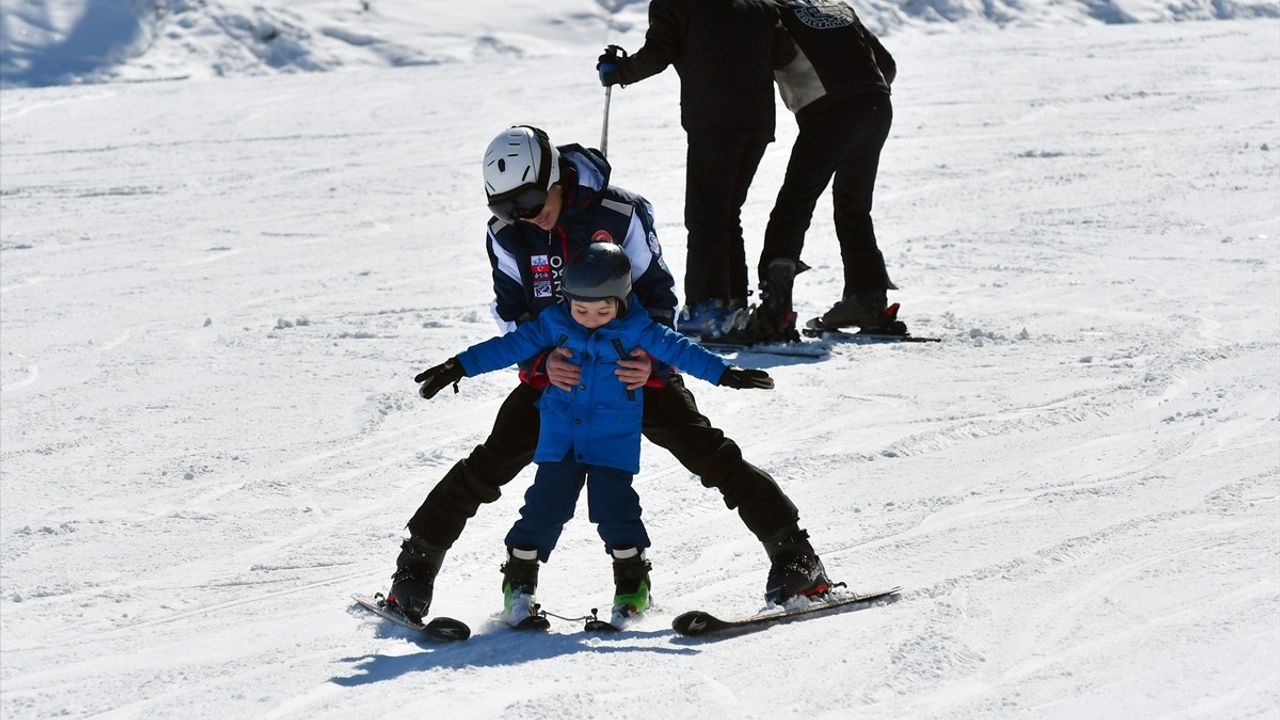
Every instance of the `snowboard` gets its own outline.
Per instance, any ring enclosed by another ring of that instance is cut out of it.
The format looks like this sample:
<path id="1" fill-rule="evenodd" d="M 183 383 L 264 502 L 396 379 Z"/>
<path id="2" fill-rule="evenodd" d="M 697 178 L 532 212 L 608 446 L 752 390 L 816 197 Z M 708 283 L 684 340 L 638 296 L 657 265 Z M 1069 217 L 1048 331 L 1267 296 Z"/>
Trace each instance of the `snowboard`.
<path id="1" fill-rule="evenodd" d="M 857 593 L 842 593 L 819 600 L 810 600 L 809 604 L 792 610 L 775 609 L 740 618 L 728 620 L 719 618 L 706 611 L 692 611 L 684 613 L 674 619 L 672 627 L 680 635 L 691 637 L 714 636 L 730 636 L 763 629 L 774 625 L 818 617 L 856 609 L 878 600 L 886 599 L 897 594 L 901 588 L 895 586 L 891 589 Z"/>
<path id="2" fill-rule="evenodd" d="M 467 640 L 471 634 L 470 628 L 464 623 L 456 619 L 445 617 L 437 617 L 424 624 L 413 620 L 401 612 L 396 606 L 388 604 L 382 593 L 376 593 L 372 596 L 359 594 L 351 595 L 359 606 L 395 624 L 418 632 L 428 639 L 439 642 L 453 642 Z"/>

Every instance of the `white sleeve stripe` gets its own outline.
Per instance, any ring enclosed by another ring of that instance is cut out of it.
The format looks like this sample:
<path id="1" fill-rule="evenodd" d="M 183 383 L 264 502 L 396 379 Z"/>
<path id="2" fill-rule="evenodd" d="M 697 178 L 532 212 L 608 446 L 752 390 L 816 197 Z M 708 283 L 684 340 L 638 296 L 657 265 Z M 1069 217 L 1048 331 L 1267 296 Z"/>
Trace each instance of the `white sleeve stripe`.
<path id="1" fill-rule="evenodd" d="M 653 258 L 643 226 L 638 215 L 632 215 L 630 224 L 622 246 L 631 264 L 631 273 L 633 281 L 639 278 L 648 270 Z"/>
<path id="2" fill-rule="evenodd" d="M 488 233 L 490 245 L 498 261 L 498 269 L 523 287 L 523 284 L 519 268 L 514 257 L 501 246 L 496 240 L 495 236 L 492 232 Z"/>
<path id="3" fill-rule="evenodd" d="M 492 300 L 490 306 L 491 314 L 503 335 L 515 330 L 517 326 L 516 323 L 507 321 L 501 318 L 497 309 L 497 300 Z"/>
<path id="4" fill-rule="evenodd" d="M 634 213 L 634 207 L 632 204 L 618 201 L 606 198 L 600 201 L 602 206 L 629 217 Z"/>

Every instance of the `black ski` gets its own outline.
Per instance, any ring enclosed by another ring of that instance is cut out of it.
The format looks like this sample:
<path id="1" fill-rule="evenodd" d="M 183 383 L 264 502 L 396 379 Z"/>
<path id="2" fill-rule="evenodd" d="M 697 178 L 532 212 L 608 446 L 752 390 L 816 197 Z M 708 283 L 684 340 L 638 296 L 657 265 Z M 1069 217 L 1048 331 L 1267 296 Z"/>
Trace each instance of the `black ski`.
<path id="1" fill-rule="evenodd" d="M 827 343 L 797 340 L 792 342 L 765 342 L 748 344 L 728 342 L 721 340 L 712 339 L 698 342 L 705 348 L 719 354 L 736 353 L 754 353 L 819 359 L 826 358 L 829 354 Z"/>
<path id="2" fill-rule="evenodd" d="M 381 592 L 372 596 L 357 594 L 352 596 L 359 606 L 395 624 L 418 632 L 428 639 L 438 642 L 453 642 L 467 640 L 471 634 L 470 628 L 464 622 L 448 617 L 437 617 L 424 624 L 413 620 L 400 611 L 398 607 L 388 603 Z"/>
<path id="3" fill-rule="evenodd" d="M 895 321 L 887 328 L 876 330 L 859 330 L 855 332 L 839 328 L 825 326 L 819 318 L 812 318 L 801 331 L 805 337 L 827 339 L 864 344 L 898 343 L 905 342 L 941 342 L 941 338 L 912 336 L 901 321 Z"/>
<path id="4" fill-rule="evenodd" d="M 769 626 L 857 609 L 861 606 L 896 595 L 901 588 L 895 587 L 887 590 L 857 593 L 844 592 L 821 599 L 810 600 L 809 605 L 792 610 L 779 609 L 730 620 L 721 619 L 705 611 L 688 611 L 674 619 L 672 627 L 680 635 L 695 637 L 708 636 L 731 636 L 762 629 Z"/>

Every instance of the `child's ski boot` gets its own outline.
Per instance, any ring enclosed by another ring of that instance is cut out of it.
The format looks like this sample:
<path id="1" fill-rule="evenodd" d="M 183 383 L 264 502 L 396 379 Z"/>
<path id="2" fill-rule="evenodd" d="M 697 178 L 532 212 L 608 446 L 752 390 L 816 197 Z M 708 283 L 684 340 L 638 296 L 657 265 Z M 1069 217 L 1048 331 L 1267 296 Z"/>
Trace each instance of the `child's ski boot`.
<path id="1" fill-rule="evenodd" d="M 500 617 L 502 621 L 516 629 L 525 630 L 547 630 L 550 623 L 540 611 L 535 597 L 539 566 L 537 550 L 530 550 L 511 548 L 508 555 L 508 560 L 501 568 L 503 575 L 504 608 Z"/>
<path id="2" fill-rule="evenodd" d="M 612 550 L 615 588 L 611 621 L 615 626 L 622 627 L 647 610 L 651 603 L 649 571 L 651 567 L 642 550 L 632 548 L 618 549 Z"/>

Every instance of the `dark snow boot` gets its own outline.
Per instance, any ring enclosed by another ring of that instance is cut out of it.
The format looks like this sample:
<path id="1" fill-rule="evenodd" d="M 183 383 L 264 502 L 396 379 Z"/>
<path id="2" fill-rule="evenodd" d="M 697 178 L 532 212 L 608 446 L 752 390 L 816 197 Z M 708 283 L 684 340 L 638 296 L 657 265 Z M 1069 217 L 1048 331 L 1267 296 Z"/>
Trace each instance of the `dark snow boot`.
<path id="1" fill-rule="evenodd" d="M 390 588 L 386 599 L 388 603 L 394 605 L 410 619 L 419 622 L 427 616 L 432 599 L 434 581 L 441 567 L 446 551 L 432 546 L 420 537 L 411 534 L 409 538 L 403 541 Z"/>
<path id="2" fill-rule="evenodd" d="M 536 601 L 535 595 L 538 581 L 539 563 L 537 550 L 511 548 L 508 552 L 507 562 L 502 565 L 504 605 L 502 619 L 510 625 L 517 625 L 535 613 Z"/>
<path id="3" fill-rule="evenodd" d="M 856 326 L 867 332 L 879 332 L 890 331 L 895 327 L 898 304 L 887 306 L 886 291 L 882 290 L 846 296 L 839 301 L 821 317 L 822 325 L 829 328 L 840 328 Z"/>
<path id="4" fill-rule="evenodd" d="M 764 542 L 765 549 L 771 561 L 771 568 L 767 580 L 766 601 L 773 604 L 783 604 L 798 596 L 812 596 L 826 592 L 832 587 L 822 563 L 811 546 L 806 531 L 793 528 L 783 534 Z"/>
<path id="5" fill-rule="evenodd" d="M 795 275 L 808 267 L 786 258 L 779 258 L 771 261 L 761 282 L 761 303 L 753 310 L 745 332 L 757 342 L 795 342 L 800 339 L 796 328 L 796 313 L 793 308 L 792 295 Z"/>
<path id="6" fill-rule="evenodd" d="M 643 551 L 635 548 L 616 548 L 612 551 L 615 588 L 613 603 L 614 613 L 630 616 L 645 612 L 649 608 L 651 600 L 649 571 L 652 565 L 646 559 Z"/>

